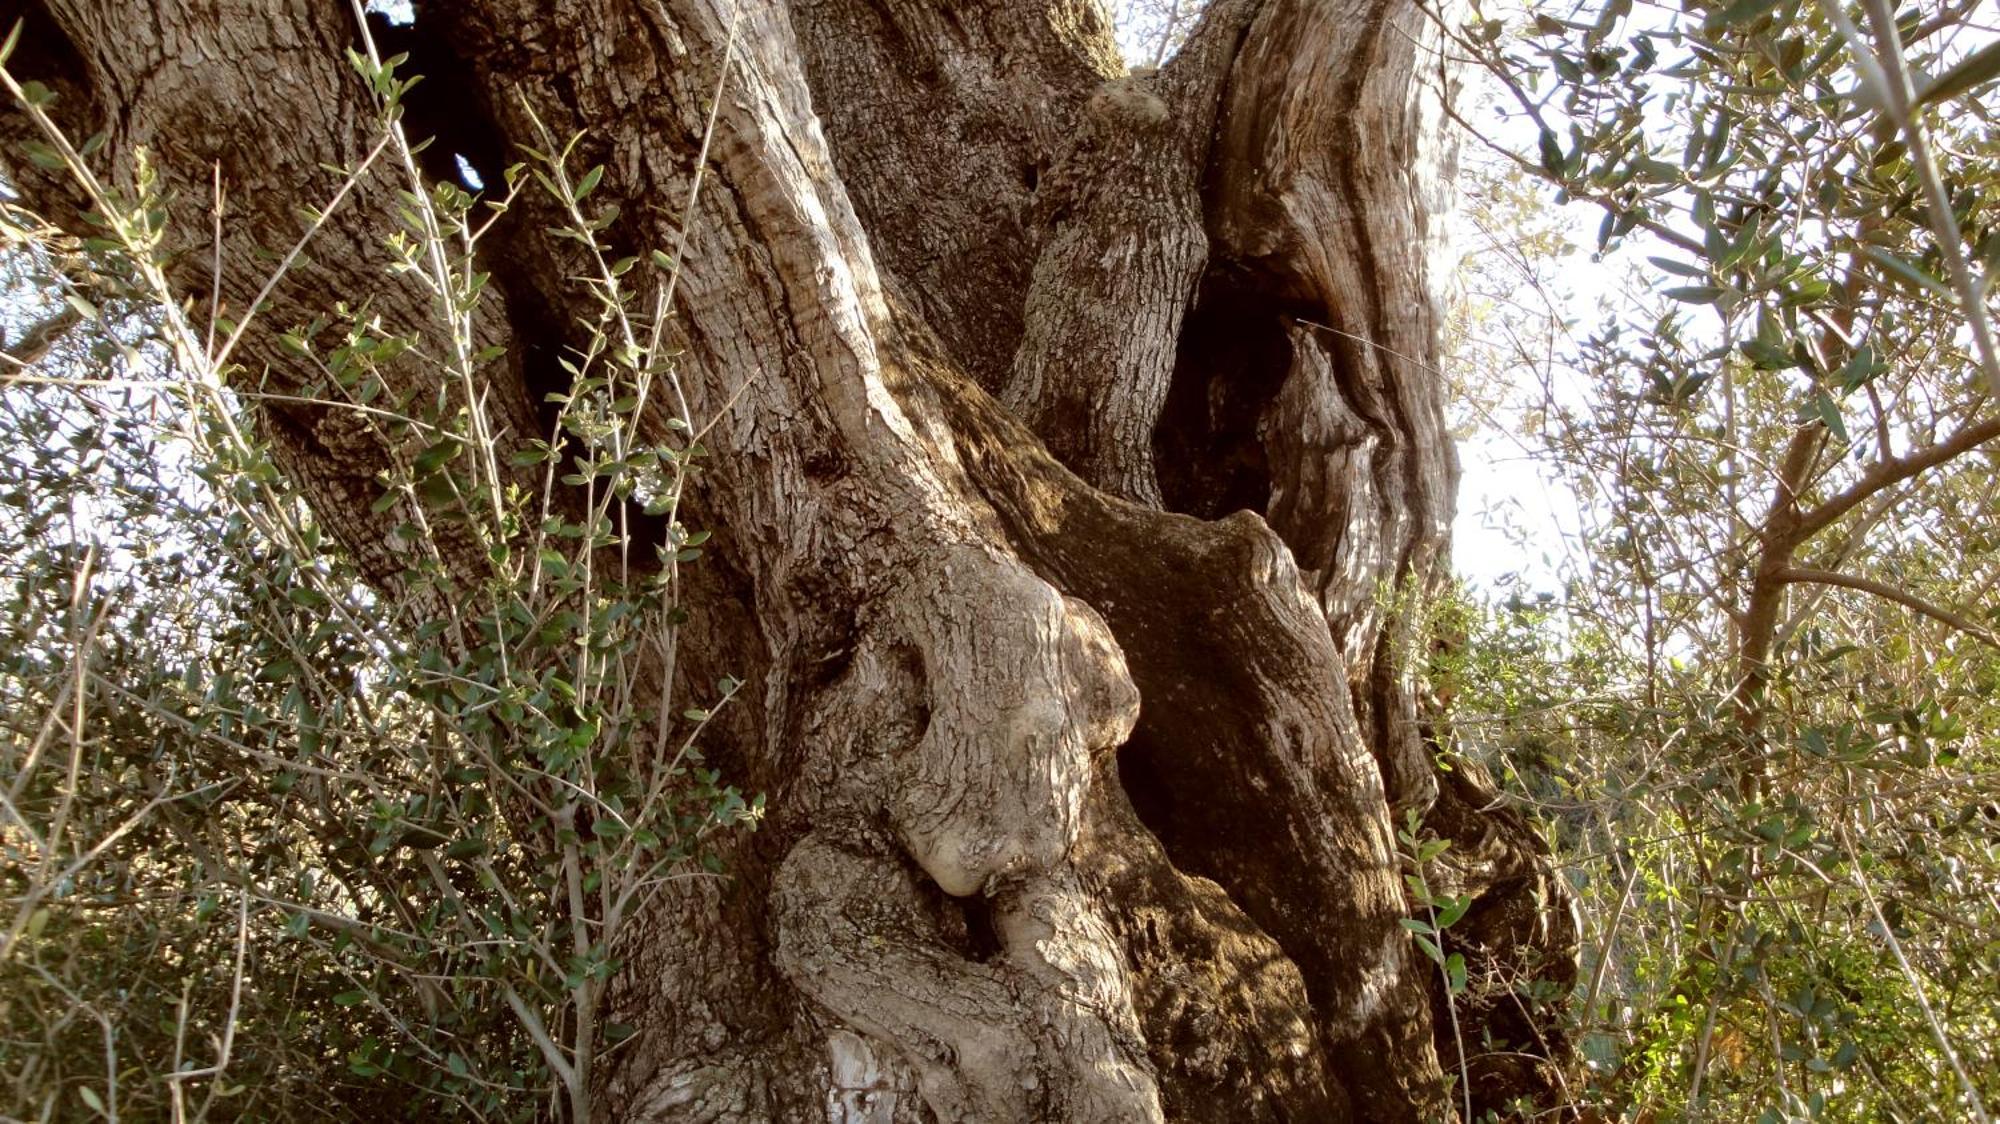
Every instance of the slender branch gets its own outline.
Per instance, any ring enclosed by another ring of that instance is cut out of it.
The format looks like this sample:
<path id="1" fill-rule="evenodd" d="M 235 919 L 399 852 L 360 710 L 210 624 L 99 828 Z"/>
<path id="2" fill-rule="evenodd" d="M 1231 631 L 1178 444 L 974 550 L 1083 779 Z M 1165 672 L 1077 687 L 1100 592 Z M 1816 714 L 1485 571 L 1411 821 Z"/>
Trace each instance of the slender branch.
<path id="1" fill-rule="evenodd" d="M 575 1073 L 559 1047 L 551 1037 L 540 1016 L 519 994 L 510 983 L 502 982 L 503 997 L 546 1061 L 566 1087 L 573 1086 L 575 1079 Z"/>
<path id="2" fill-rule="evenodd" d="M 1641 870 L 1640 863 L 1633 861 L 1618 900 L 1606 925 L 1582 1010 L 1586 1023 L 1596 1018 L 1596 1005 L 1611 962 L 1619 928 L 1633 896 L 1633 890 Z"/>
<path id="3" fill-rule="evenodd" d="M 1821 0 L 1820 8 L 1848 44 L 1857 75 L 1881 111 L 1901 132 L 1912 165 L 1924 189 L 1931 228 L 1975 343 L 1980 366 L 1990 389 L 2000 394 L 2000 352 L 1984 302 L 1984 285 L 1972 270 L 1948 192 L 1934 158 L 1915 103 L 1915 92 L 1893 13 L 1879 0 L 1865 0 L 1863 7 L 1877 36 L 1872 45 L 1835 0 Z"/>
<path id="4" fill-rule="evenodd" d="M 1708 1006 L 1700 1036 L 1697 1041 L 1693 1075 L 1688 1101 L 1696 1119 L 1702 1116 L 1704 1084 L 1721 1005 L 1718 987 L 1708 994 Z M 1733 959 L 1737 942 L 1737 931 L 1732 927 L 1717 967 L 1726 968 Z"/>
<path id="5" fill-rule="evenodd" d="M 1915 27 L 1908 39 L 1908 43 L 1916 43 L 1940 31 L 1957 26 L 1973 15 L 1985 0 L 1963 0 L 1960 4 L 1946 8 L 1929 20 Z"/>
<path id="6" fill-rule="evenodd" d="M 1164 64 L 1173 44 L 1174 33 L 1179 29 L 1183 14 L 1184 0 L 1173 0 L 1158 34 L 1151 57 L 1150 65 L 1156 70 Z"/>
<path id="7" fill-rule="evenodd" d="M 247 958 L 249 889 L 247 882 L 239 895 L 238 929 L 230 1001 L 221 1039 L 217 1047 L 216 1059 L 211 1065 L 197 1069 L 177 1069 L 166 1077 L 177 1105 L 182 1094 L 180 1084 L 190 1079 L 221 1076 L 227 1069 L 232 1059 L 234 1039 L 238 1027 L 241 1002 L 246 975 L 245 964 Z M 176 1054 L 180 1050 L 177 1036 Z"/>
<path id="8" fill-rule="evenodd" d="M 1632 214 L 1636 225 L 1671 245 L 1698 257 L 1706 257 L 1706 250 L 1701 242 L 1635 210 L 1620 206 L 1606 194 L 1591 190 L 1587 184 L 1574 184 L 1551 175 L 1547 170 L 1494 140 L 1462 116 L 1448 101 L 1443 110 L 1447 118 L 1486 147 L 1515 165 L 1528 174 L 1569 192 L 1572 197 L 1618 215 Z M 1512 81 L 1496 68 L 1474 55 L 1475 60 L 1506 83 Z M 1538 110 L 1530 109 L 1531 118 L 1539 124 L 1542 120 Z"/>
<path id="9" fill-rule="evenodd" d="M 1959 630 L 1992 647 L 2000 650 L 2000 638 L 1972 619 L 1936 605 L 1895 586 L 1868 578 L 1826 570 L 1792 567 L 1780 570 L 1774 576 L 1778 581 L 1786 583 L 1809 583 L 1840 587 L 1869 593 L 1896 603 Z"/>
<path id="10" fill-rule="evenodd" d="M 1927 997 L 1921 979 L 1908 960 L 1892 926 L 1886 920 L 1866 880 L 1862 877 L 1860 860 L 1845 825 L 1840 825 L 1839 833 L 1850 861 L 1849 873 L 1852 883 L 1860 891 L 1874 918 L 1878 932 L 1891 951 L 1926 1021 L 1934 1039 L 1956 1077 L 1975 1119 L 1982 1124 L 1991 1124 L 1976 1086 L 1968 1075 Z"/>
<path id="11" fill-rule="evenodd" d="M 1848 528 L 1843 541 L 1833 553 L 1830 562 L 1832 567 L 1838 569 L 1852 559 L 1868 536 L 1890 512 L 1906 499 L 1908 493 L 1897 489 L 1890 489 L 1879 495 L 1869 510 L 1863 514 Z M 1800 598 L 1780 625 L 1774 638 L 1774 648 L 1784 648 L 1795 633 L 1811 615 L 1828 592 L 1829 588 L 1821 588 L 1808 597 Z"/>

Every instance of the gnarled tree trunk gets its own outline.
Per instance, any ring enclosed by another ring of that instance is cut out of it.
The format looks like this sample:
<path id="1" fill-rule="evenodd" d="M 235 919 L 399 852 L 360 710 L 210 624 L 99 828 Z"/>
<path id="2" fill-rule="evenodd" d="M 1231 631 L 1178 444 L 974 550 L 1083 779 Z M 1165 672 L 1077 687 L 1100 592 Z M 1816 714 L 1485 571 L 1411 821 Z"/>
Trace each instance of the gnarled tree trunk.
<path id="1" fill-rule="evenodd" d="M 609 237 L 634 252 L 672 247 L 736 19 L 674 319 L 696 415 L 722 413 L 698 509 L 718 537 L 684 655 L 689 675 L 736 674 L 750 687 L 708 755 L 737 784 L 769 794 L 767 826 L 728 842 L 729 882 L 670 891 L 651 908 L 612 999 L 641 1034 L 597 1079 L 618 1120 L 1414 1121 L 1455 1115 L 1458 1056 L 1434 970 L 1412 947 L 1392 817 L 1427 808 L 1478 905 L 1457 930 L 1480 972 L 1564 971 L 1571 923 L 1530 833 L 1464 768 L 1439 777 L 1415 696 L 1410 629 L 1391 609 L 1437 582 L 1454 488 L 1429 261 L 1442 168 L 1436 34 L 1413 0 L 1217 0 L 1181 52 L 1157 74 L 1127 75 L 1097 0 L 459 0 L 418 9 L 409 120 L 492 181 L 538 117 L 607 170 L 596 198 L 620 207 Z M 255 252 L 299 237 L 298 203 L 323 201 L 370 142 L 373 101 L 343 55 L 358 33 L 348 6 L 323 0 L 32 0 L 16 70 L 49 83 L 77 135 L 108 130 L 102 166 L 127 178 L 142 147 L 163 172 L 190 293 L 205 301 L 213 175 L 230 199 L 218 300 L 240 311 L 265 270 Z M 483 390 L 514 441 L 539 432 L 537 404 L 588 300 L 572 283 L 575 251 L 527 201 L 487 251 L 496 291 Z M 390 581 L 395 513 L 370 510 L 387 453 L 331 411 L 273 407 L 267 430 L 285 465 L 358 557 Z M 390 322 L 424 323 L 429 301 L 380 265 L 392 184 L 371 178 L 270 303 L 274 330 L 365 295 Z M 1547 1042 L 1504 986 L 1460 1001 L 1477 1105 L 1550 1095 Z M 76 216 L 60 183 L 23 163 L 15 182 L 50 214 Z M 268 332 L 245 343 L 282 384 L 292 360 Z"/>

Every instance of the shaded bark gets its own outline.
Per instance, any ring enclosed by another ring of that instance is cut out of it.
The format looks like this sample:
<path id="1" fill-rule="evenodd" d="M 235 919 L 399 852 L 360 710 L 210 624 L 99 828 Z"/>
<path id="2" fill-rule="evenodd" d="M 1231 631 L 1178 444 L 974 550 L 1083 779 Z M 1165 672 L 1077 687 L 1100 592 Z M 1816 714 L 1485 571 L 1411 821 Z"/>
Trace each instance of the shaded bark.
<path id="1" fill-rule="evenodd" d="M 530 112 L 606 171 L 597 199 L 620 208 L 608 237 L 632 253 L 673 246 L 734 17 L 734 64 L 691 223 L 674 324 L 695 415 L 723 414 L 698 504 L 722 557 L 703 574 L 682 672 L 696 682 L 732 673 L 750 684 L 708 755 L 734 782 L 770 795 L 767 827 L 725 845 L 731 881 L 665 893 L 635 936 L 611 1003 L 641 1033 L 600 1078 L 614 1118 L 640 1120 L 1423 1120 L 1451 1115 L 1432 972 L 1411 947 L 1391 810 L 1431 807 L 1440 791 L 1414 700 L 1411 623 L 1384 591 L 1424 596 L 1439 578 L 1453 484 L 1428 256 L 1444 160 L 1431 29 L 1407 0 L 1221 0 L 1158 75 L 1125 75 L 1094 0 L 938 4 L 921 0 L 470 0 L 420 10 L 411 65 L 431 75 L 409 115 L 492 183 L 510 145 L 535 142 Z M 141 147 L 163 168 L 190 296 L 241 312 L 261 280 L 256 252 L 297 238 L 296 202 L 323 200 L 372 142 L 368 94 L 341 56 L 357 32 L 341 5 L 50 0 L 35 8 L 22 68 L 60 73 L 77 133 L 108 129 L 104 166 L 126 176 Z M 581 308 L 575 249 L 529 199 L 495 238 L 483 384 L 511 442 L 528 438 Z M 1481 964 L 1561 981 L 1574 931 L 1528 825 L 1448 785 L 1438 829 L 1466 846 Z M 390 451 L 335 410 L 274 408 L 267 427 L 284 465 L 375 578 L 395 581 L 394 510 L 370 511 Z M 424 325 L 426 298 L 381 270 L 392 182 L 371 177 L 264 316 L 273 331 L 311 320 L 331 294 L 365 294 L 392 325 Z M 1480 1069 L 1479 1105 L 1551 1095 L 1546 1066 Z M 231 198 L 221 291 L 208 293 L 209 182 L 217 168 Z M 1470 1022 L 1504 1028 L 1507 1053 L 1562 1054 L 1497 999 Z M 306 379 L 268 330 L 247 343 L 280 383 Z M 58 188 L 23 174 L 22 190 L 59 213 Z"/>

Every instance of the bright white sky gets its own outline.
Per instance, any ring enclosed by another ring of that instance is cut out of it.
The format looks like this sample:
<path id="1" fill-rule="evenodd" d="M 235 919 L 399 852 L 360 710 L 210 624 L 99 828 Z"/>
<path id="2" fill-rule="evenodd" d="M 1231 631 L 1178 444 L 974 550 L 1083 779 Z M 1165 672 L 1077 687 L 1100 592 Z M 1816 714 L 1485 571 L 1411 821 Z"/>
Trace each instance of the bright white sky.
<path id="1" fill-rule="evenodd" d="M 1563 576 L 1581 564 L 1576 549 L 1583 528 L 1576 494 L 1537 463 L 1539 437 L 1524 433 L 1521 419 L 1504 406 L 1497 415 L 1475 415 L 1469 403 L 1453 402 L 1447 409 L 1456 421 L 1464 413 L 1473 430 L 1458 445 L 1462 473 L 1453 532 L 1454 570 L 1483 593 L 1561 592 Z M 1574 248 L 1559 260 L 1538 263 L 1544 286 L 1541 292 L 1560 321 L 1588 326 L 1602 319 L 1601 302 L 1632 282 L 1616 265 L 1617 251 L 1605 262 L 1592 253 L 1601 213 L 1591 205 L 1578 203 L 1556 210 L 1556 219 Z M 1552 393 L 1580 408 L 1587 408 L 1589 396 L 1578 372 L 1560 367 L 1549 372 Z M 1462 211 L 1454 217 L 1454 253 L 1479 254 L 1485 237 Z M 1570 341 L 1559 334 L 1557 362 Z M 1538 372 L 1523 370 L 1519 379 L 1538 379 Z"/>

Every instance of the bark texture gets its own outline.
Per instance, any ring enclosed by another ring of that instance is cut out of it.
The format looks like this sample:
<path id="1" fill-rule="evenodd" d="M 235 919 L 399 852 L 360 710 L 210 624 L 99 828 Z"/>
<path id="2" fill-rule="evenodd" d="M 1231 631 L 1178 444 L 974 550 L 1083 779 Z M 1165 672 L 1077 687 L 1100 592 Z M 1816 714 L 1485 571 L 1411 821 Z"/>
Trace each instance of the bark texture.
<path id="1" fill-rule="evenodd" d="M 1440 787 L 1417 707 L 1410 622 L 1391 609 L 1437 582 L 1454 487 L 1428 261 L 1445 164 L 1433 30 L 1411 0 L 1217 0 L 1182 52 L 1156 75 L 1126 74 L 1097 0 L 465 0 L 423 5 L 403 44 L 428 81 L 412 95 L 408 122 L 492 181 L 539 120 L 607 169 L 596 199 L 620 208 L 608 237 L 634 253 L 673 246 L 725 53 L 732 60 L 689 233 L 675 322 L 695 414 L 723 413 L 698 509 L 722 549 L 703 577 L 683 670 L 751 684 L 709 755 L 734 783 L 769 794 L 768 826 L 731 843 L 729 882 L 673 891 L 648 913 L 612 1001 L 641 1034 L 599 1078 L 617 1120 L 1417 1121 L 1454 1115 L 1457 1055 L 1431 967 L 1412 948 L 1391 814 L 1432 807 L 1475 906 L 1464 945 L 1490 987 L 1461 1008 L 1478 1107 L 1549 1096 L 1561 1043 L 1539 1039 L 1511 985 L 1532 974 L 1563 984 L 1574 929 L 1531 831 L 1469 774 Z M 17 70 L 50 83 L 77 135 L 107 130 L 102 166 L 127 180 L 141 148 L 164 173 L 190 297 L 240 311 L 261 283 L 258 249 L 288 247 L 303 229 L 295 204 L 323 201 L 371 143 L 372 101 L 343 56 L 358 32 L 347 6 L 303 0 L 38 0 L 0 12 L 28 18 Z M 492 240 L 484 386 L 508 441 L 525 441 L 582 309 L 576 253 L 530 200 Z M 384 582 L 400 567 L 373 481 L 392 453 L 335 411 L 273 408 L 267 433 L 330 524 Z M 404 326 L 426 322 L 427 298 L 382 269 L 393 180 L 366 180 L 264 316 L 274 330 L 310 320 L 342 293 Z M 219 292 L 208 291 L 213 176 L 229 199 Z M 280 384 L 307 378 L 268 332 L 245 344 Z M 23 164 L 13 174 L 30 200 L 69 217 L 62 187 Z"/>

